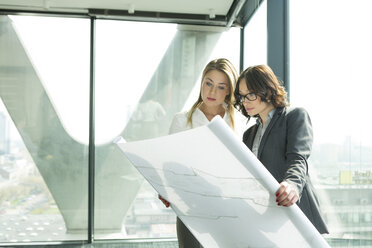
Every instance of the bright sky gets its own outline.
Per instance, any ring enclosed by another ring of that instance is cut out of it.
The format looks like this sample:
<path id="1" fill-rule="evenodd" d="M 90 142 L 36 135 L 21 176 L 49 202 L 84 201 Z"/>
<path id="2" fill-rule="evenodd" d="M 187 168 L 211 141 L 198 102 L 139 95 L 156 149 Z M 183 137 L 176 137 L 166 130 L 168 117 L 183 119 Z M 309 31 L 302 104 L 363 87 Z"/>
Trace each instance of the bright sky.
<path id="1" fill-rule="evenodd" d="M 372 50 L 372 32 L 369 31 L 372 20 L 370 13 L 372 9 L 372 1 L 364 0 L 349 1 L 343 0 L 315 0 L 310 1 L 291 1 L 290 31 L 291 37 L 291 100 L 294 105 L 304 106 L 310 112 L 313 122 L 316 143 L 335 143 L 342 144 L 346 136 L 351 136 L 356 143 L 364 145 L 372 145 L 372 134 L 370 130 L 372 119 L 370 112 L 371 102 L 372 78 L 370 77 Z"/>

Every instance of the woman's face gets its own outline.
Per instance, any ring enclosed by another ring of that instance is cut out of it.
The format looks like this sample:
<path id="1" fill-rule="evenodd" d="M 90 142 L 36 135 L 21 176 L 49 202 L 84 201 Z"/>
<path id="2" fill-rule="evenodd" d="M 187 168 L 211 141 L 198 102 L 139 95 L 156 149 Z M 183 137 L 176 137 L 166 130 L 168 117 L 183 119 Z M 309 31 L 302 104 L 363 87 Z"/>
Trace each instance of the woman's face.
<path id="1" fill-rule="evenodd" d="M 228 78 L 226 74 L 220 71 L 216 70 L 210 70 L 205 76 L 202 83 L 201 94 L 202 99 L 204 103 L 207 107 L 216 107 L 222 104 L 229 93 L 230 91 L 229 86 L 229 82 Z"/>
<path id="2" fill-rule="evenodd" d="M 267 114 L 274 108 L 273 104 L 266 102 L 262 101 L 260 96 L 257 95 L 252 92 L 249 91 L 246 83 L 246 79 L 244 78 L 242 79 L 241 79 L 238 86 L 239 88 L 239 93 L 243 98 L 244 99 L 242 103 L 249 116 L 251 116 L 260 115 L 261 119 L 266 119 Z M 254 100 L 248 100 L 247 98 L 252 99 L 256 99 Z"/>

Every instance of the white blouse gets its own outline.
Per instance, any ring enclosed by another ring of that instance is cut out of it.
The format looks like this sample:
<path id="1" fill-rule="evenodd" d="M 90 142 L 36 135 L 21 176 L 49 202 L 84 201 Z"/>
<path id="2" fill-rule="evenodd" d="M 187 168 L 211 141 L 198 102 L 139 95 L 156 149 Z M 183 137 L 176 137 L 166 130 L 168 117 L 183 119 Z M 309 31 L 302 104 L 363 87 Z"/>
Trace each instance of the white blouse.
<path id="1" fill-rule="evenodd" d="M 187 125 L 187 119 L 188 111 L 177 113 L 174 117 L 171 124 L 169 132 L 170 134 L 175 133 L 193 128 L 198 127 L 209 124 L 209 121 L 203 112 L 198 108 L 196 108 L 192 116 L 192 127 L 189 125 Z M 223 118 L 230 127 L 231 127 L 231 121 L 229 115 L 226 114 L 226 111 L 225 114 Z"/>

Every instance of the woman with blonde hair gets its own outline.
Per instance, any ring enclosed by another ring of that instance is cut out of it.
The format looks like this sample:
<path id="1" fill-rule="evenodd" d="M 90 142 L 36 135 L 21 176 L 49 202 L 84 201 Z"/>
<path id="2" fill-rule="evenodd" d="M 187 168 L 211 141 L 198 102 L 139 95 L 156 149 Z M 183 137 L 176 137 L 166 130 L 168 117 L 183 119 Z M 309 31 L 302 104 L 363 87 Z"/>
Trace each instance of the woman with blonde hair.
<path id="1" fill-rule="evenodd" d="M 181 112 L 175 115 L 171 124 L 169 133 L 174 133 L 190 129 L 201 126 L 206 125 L 217 115 L 221 116 L 232 129 L 235 130 L 234 112 L 235 110 L 234 105 L 235 101 L 234 94 L 234 88 L 237 77 L 237 73 L 235 68 L 229 60 L 224 58 L 219 58 L 209 62 L 204 69 L 202 75 L 200 91 L 198 98 L 189 111 Z M 180 248 L 198 248 L 203 247 L 182 222 L 178 217 L 177 219 L 177 235 Z M 170 207 L 170 203 L 159 195 L 159 199 L 162 200 L 166 207 Z"/>
<path id="2" fill-rule="evenodd" d="M 206 124 L 217 115 L 219 115 L 235 130 L 234 115 L 234 104 L 235 100 L 234 95 L 234 88 L 237 77 L 237 73 L 232 63 L 228 60 L 224 58 L 221 58 L 210 61 L 203 70 L 200 91 L 198 98 L 189 111 L 176 114 L 173 119 L 170 129 L 170 133 L 182 131 Z"/>

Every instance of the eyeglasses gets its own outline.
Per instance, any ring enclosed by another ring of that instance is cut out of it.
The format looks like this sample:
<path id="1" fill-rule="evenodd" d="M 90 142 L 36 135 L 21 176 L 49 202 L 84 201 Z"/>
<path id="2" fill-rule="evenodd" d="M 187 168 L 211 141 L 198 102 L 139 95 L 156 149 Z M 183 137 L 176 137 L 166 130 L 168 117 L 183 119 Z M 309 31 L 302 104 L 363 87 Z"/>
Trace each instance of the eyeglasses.
<path id="1" fill-rule="evenodd" d="M 254 93 L 248 93 L 250 94 L 243 95 L 239 95 L 238 97 L 238 101 L 239 103 L 243 103 L 245 100 L 252 101 L 256 100 L 257 99 L 257 95 Z"/>

